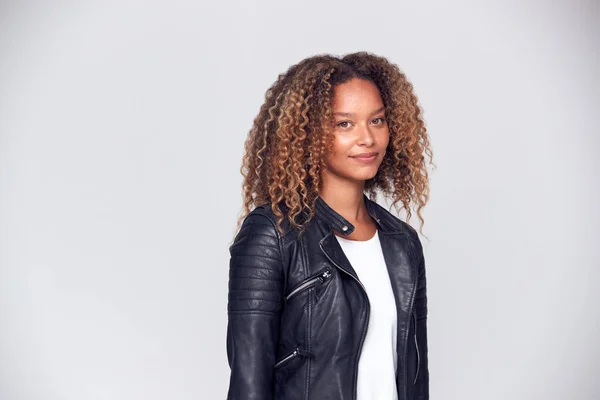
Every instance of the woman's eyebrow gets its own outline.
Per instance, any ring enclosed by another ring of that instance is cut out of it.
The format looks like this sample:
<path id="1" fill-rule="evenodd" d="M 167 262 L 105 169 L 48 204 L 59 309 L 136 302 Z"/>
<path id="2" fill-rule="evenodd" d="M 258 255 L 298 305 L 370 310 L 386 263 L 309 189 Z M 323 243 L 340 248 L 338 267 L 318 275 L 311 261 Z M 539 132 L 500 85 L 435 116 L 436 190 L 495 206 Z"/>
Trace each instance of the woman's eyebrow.
<path id="1" fill-rule="evenodd" d="M 336 116 L 343 116 L 350 117 L 355 115 L 355 113 L 338 112 L 334 112 L 333 115 Z M 382 107 L 370 113 L 373 115 L 381 112 L 385 110 L 385 106 Z"/>

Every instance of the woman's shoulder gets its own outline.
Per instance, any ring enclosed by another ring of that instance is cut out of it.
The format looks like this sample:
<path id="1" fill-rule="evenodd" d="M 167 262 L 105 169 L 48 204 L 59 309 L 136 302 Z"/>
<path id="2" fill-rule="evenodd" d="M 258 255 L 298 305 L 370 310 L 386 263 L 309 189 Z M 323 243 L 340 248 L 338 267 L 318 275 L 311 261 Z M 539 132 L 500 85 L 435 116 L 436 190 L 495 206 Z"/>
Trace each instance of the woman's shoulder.
<path id="1" fill-rule="evenodd" d="M 280 224 L 281 228 L 280 237 L 286 241 L 289 240 L 294 240 L 300 237 L 299 235 L 303 230 L 310 229 L 314 222 L 315 218 L 309 216 L 310 214 L 306 209 L 295 216 L 295 222 L 301 226 L 293 226 L 289 219 L 289 208 L 286 206 L 284 200 L 277 205 L 282 216 L 281 222 L 280 219 L 281 217 L 275 213 L 272 203 L 267 202 L 257 205 L 245 218 L 250 218 L 255 215 L 259 215 L 269 220 L 277 231 L 277 225 Z"/>
<path id="2" fill-rule="evenodd" d="M 255 206 L 244 218 L 242 224 L 246 224 L 255 223 L 255 221 L 262 221 L 261 224 L 272 225 L 276 224 L 276 216 L 271 207 L 269 203 L 265 203 Z"/>
<path id="3" fill-rule="evenodd" d="M 415 228 L 391 212 L 382 205 L 375 201 L 370 199 L 367 200 L 370 202 L 371 207 L 373 207 L 377 216 L 381 218 L 379 219 L 384 223 L 391 229 L 398 232 L 406 235 L 410 238 L 414 240 L 419 240 L 418 234 Z"/>
<path id="4" fill-rule="evenodd" d="M 266 202 L 261 204 L 256 205 L 244 218 L 242 225 L 245 223 L 247 224 L 253 221 L 261 221 L 260 224 L 270 225 L 270 227 L 276 231 L 279 218 L 275 212 L 271 203 Z M 280 206 L 280 210 L 284 216 L 281 226 L 285 235 L 290 229 L 290 225 L 287 219 L 287 208 L 284 206 Z M 269 229 L 269 227 L 265 227 L 265 229 Z"/>
<path id="5" fill-rule="evenodd" d="M 272 214 L 265 205 L 259 205 L 246 214 L 242 220 L 240 225 L 229 248 L 230 252 L 234 249 L 238 249 L 256 246 L 263 248 L 267 246 L 278 248 L 280 235 L 276 228 L 276 223 Z"/>

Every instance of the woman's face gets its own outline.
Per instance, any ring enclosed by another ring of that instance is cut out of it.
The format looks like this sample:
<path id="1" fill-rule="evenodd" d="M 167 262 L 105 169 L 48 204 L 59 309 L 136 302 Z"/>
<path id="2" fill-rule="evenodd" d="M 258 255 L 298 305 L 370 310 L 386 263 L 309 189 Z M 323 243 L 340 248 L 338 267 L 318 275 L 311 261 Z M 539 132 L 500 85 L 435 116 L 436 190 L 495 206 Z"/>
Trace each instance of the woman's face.
<path id="1" fill-rule="evenodd" d="M 333 151 L 325 161 L 327 169 L 324 173 L 324 182 L 333 179 L 337 181 L 364 181 L 375 176 L 384 156 L 389 140 L 389 131 L 385 116 L 384 105 L 377 87 L 369 81 L 355 78 L 343 84 L 337 85 L 334 89 L 333 109 L 335 121 L 334 128 Z M 372 154 L 375 156 L 366 157 Z"/>

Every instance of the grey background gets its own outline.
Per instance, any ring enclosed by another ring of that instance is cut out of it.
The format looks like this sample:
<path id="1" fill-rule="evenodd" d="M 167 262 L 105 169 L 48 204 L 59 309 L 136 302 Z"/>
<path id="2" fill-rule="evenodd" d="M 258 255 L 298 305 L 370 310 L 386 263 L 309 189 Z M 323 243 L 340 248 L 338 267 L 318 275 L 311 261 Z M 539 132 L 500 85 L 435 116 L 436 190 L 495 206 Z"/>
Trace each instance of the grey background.
<path id="1" fill-rule="evenodd" d="M 431 399 L 600 399 L 600 311 L 598 293 L 600 278 L 600 200 L 598 43 L 600 22 L 597 2 L 466 1 L 364 2 L 330 1 L 290 2 L 270 0 L 215 2 L 179 1 L 2 2 L 0 6 L 0 400 L 175 399 L 224 399 L 229 375 L 225 351 L 228 250 L 241 204 L 239 167 L 243 142 L 267 88 L 288 66 L 309 55 L 367 50 L 389 57 L 409 76 L 422 103 L 438 167 L 431 175 L 432 198 L 425 211 L 425 252 L 428 274 Z"/>

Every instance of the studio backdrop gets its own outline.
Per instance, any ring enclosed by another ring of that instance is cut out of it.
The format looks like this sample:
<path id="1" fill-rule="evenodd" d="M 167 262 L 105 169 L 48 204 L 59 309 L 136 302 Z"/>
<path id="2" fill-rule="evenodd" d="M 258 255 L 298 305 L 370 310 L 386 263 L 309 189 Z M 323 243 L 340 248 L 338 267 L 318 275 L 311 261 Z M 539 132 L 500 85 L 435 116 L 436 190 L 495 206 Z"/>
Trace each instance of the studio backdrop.
<path id="1" fill-rule="evenodd" d="M 430 393 L 434 400 L 592 400 L 600 398 L 600 298 L 600 157 L 598 3 L 591 1 L 342 1 L 25 1 L 0 2 L 0 400 L 163 400 L 224 399 L 229 377 L 226 351 L 228 252 L 242 204 L 240 167 L 244 141 L 269 85 L 291 65 L 308 56 L 326 53 L 337 55 L 362 50 L 385 56 L 407 74 L 420 101 L 437 168 L 430 171 L 431 197 L 424 211 L 423 244 L 427 268 Z"/>

